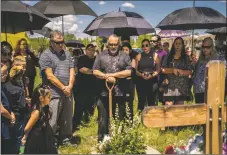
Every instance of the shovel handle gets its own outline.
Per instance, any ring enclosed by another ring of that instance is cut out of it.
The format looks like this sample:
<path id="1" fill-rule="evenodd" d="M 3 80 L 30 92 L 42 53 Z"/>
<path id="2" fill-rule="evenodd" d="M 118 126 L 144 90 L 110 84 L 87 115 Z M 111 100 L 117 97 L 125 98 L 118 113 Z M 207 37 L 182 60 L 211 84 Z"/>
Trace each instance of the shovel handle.
<path id="1" fill-rule="evenodd" d="M 106 80 L 106 86 L 109 92 L 109 116 L 111 119 L 112 115 L 112 91 L 114 87 L 115 84 L 113 83 L 111 87 L 108 86 L 108 82 Z"/>

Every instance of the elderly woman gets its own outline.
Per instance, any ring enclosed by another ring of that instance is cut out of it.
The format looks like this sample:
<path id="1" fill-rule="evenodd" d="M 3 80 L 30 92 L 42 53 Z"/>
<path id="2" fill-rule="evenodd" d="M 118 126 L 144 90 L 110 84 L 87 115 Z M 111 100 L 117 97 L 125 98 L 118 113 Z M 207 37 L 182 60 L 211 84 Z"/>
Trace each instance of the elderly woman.
<path id="1" fill-rule="evenodd" d="M 209 38 L 205 38 L 202 43 L 202 50 L 199 58 L 195 65 L 195 71 L 193 83 L 194 85 L 195 99 L 196 103 L 204 103 L 205 99 L 204 101 L 205 95 L 204 97 L 205 87 L 205 72 L 207 63 L 212 60 L 223 60 L 224 62 L 224 57 L 222 57 L 218 54 L 217 54 L 212 38 L 208 37 Z"/>
<path id="2" fill-rule="evenodd" d="M 192 68 L 188 55 L 186 55 L 184 41 L 181 37 L 179 37 L 175 39 L 171 49 L 169 55 L 167 56 L 163 59 L 162 68 L 162 72 L 163 74 L 167 74 L 167 78 L 165 81 L 166 87 L 164 91 L 163 100 L 164 100 L 166 105 L 181 104 L 185 103 L 183 102 L 191 100 L 190 90 L 189 83 L 189 76 L 192 72 Z"/>

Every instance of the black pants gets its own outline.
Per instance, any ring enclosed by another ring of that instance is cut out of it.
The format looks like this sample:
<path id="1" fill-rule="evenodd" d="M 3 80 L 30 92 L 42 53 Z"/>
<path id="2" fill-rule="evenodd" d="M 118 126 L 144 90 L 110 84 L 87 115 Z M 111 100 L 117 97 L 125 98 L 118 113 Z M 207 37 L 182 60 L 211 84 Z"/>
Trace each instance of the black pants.
<path id="1" fill-rule="evenodd" d="M 204 103 L 205 101 L 205 94 L 203 93 L 195 93 L 195 102 L 198 103 Z"/>
<path id="2" fill-rule="evenodd" d="M 136 86 L 138 97 L 138 110 L 142 111 L 145 107 L 146 100 L 148 104 L 148 106 L 154 106 L 156 102 L 158 87 L 158 83 L 156 79 L 145 80 L 141 78 L 138 78 Z"/>
<path id="3" fill-rule="evenodd" d="M 28 89 L 29 93 L 29 97 L 32 98 L 33 88 L 34 88 L 35 76 L 30 76 L 28 77 L 29 79 Z"/>
<path id="4" fill-rule="evenodd" d="M 98 141 L 102 141 L 105 135 L 109 133 L 109 101 L 108 97 L 100 97 L 100 98 L 97 105 L 98 109 Z M 116 105 L 118 103 L 119 114 L 118 112 L 119 118 L 120 120 L 124 120 L 125 114 L 125 98 L 123 97 L 113 97 L 112 104 L 112 109 L 113 115 L 115 118 Z"/>
<path id="5" fill-rule="evenodd" d="M 1 154 L 13 154 L 14 152 L 12 150 L 12 143 L 11 139 L 3 139 L 1 136 Z"/>
<path id="6" fill-rule="evenodd" d="M 73 125 L 73 131 L 78 130 L 78 128 L 81 123 L 82 117 L 84 113 L 85 120 L 85 123 L 88 123 L 89 121 L 90 116 L 94 115 L 95 105 L 97 101 L 97 97 L 94 95 L 87 93 L 79 93 L 78 91 L 76 95 L 75 93 L 74 99 L 75 103 L 74 108 Z"/>

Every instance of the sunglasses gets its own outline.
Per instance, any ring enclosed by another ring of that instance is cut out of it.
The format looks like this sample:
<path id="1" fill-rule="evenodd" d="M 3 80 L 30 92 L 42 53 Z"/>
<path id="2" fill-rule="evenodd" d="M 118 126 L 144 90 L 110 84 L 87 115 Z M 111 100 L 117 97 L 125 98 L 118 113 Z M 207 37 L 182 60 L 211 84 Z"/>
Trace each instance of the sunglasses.
<path id="1" fill-rule="evenodd" d="M 27 46 L 29 44 L 19 44 L 22 45 Z"/>
<path id="2" fill-rule="evenodd" d="M 119 45 L 120 44 L 112 44 L 110 43 L 107 45 L 112 47 L 115 46 L 115 47 Z"/>
<path id="3" fill-rule="evenodd" d="M 146 47 L 150 47 L 149 46 L 148 44 L 144 44 L 143 43 L 142 48 Z"/>
<path id="4" fill-rule="evenodd" d="M 203 49 L 209 49 L 213 46 L 202 46 Z"/>
<path id="5" fill-rule="evenodd" d="M 43 85 L 39 88 L 38 93 L 39 91 L 40 95 L 45 96 L 49 93 L 50 93 L 50 87 L 47 85 Z"/>
<path id="6" fill-rule="evenodd" d="M 155 40 L 150 40 L 150 42 L 154 42 L 154 43 L 159 41 Z"/>
<path id="7" fill-rule="evenodd" d="M 59 41 L 59 42 L 53 40 L 54 43 L 58 45 L 63 44 L 65 44 L 64 39 L 63 41 Z"/>

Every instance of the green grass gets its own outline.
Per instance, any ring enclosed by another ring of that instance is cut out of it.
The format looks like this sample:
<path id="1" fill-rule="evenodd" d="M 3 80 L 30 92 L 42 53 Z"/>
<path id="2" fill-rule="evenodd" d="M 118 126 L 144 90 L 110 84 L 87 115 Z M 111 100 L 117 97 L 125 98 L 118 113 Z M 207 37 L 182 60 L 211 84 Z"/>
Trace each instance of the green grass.
<path id="1" fill-rule="evenodd" d="M 196 130 L 191 127 L 192 128 L 185 128 L 182 130 L 178 132 L 174 132 L 169 130 L 161 131 L 160 129 L 154 128 L 147 128 L 142 125 L 140 127 L 143 132 L 146 136 L 146 142 L 145 140 L 146 145 L 150 146 L 156 149 L 160 152 L 163 153 L 167 145 L 173 145 L 171 144 L 179 145 L 183 145 L 187 142 L 190 137 L 195 135 L 197 133 L 201 133 L 201 131 Z M 74 136 L 79 136 L 81 139 L 81 143 L 76 147 L 61 147 L 59 151 L 63 154 L 90 154 L 95 148 L 97 144 L 97 128 L 98 130 L 97 120 L 98 112 L 96 107 L 95 113 L 91 120 L 88 124 L 83 124 L 80 128 L 80 130 L 75 133 L 74 132 Z M 39 84 L 41 83 L 41 79 L 39 75 L 39 70 L 37 67 L 37 75 L 35 81 L 35 87 Z M 138 100 L 137 95 L 134 96 L 136 96 L 134 100 L 134 112 L 136 113 L 138 105 Z M 185 104 L 191 104 L 194 102 L 189 102 Z"/>

